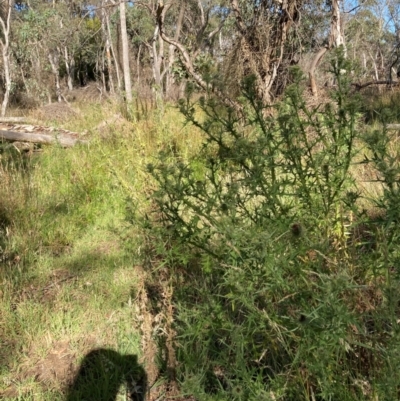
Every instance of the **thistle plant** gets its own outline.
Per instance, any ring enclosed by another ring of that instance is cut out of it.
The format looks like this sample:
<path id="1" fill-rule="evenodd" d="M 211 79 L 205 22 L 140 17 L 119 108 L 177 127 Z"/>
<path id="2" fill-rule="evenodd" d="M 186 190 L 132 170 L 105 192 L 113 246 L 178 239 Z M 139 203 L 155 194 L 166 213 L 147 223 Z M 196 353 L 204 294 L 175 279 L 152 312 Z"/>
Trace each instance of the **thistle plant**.
<path id="1" fill-rule="evenodd" d="M 196 105 L 188 98 L 180 103 L 180 107 L 188 122 L 202 130 L 205 136 L 204 146 L 198 156 L 187 163 L 171 159 L 171 154 L 163 154 L 159 164 L 150 166 L 150 171 L 158 181 L 159 187 L 155 194 L 155 200 L 162 213 L 162 217 L 171 225 L 177 237 L 217 258 L 225 258 L 225 252 L 232 252 L 230 235 L 233 227 L 239 226 L 249 231 L 264 231 L 278 222 L 288 227 L 303 219 L 302 224 L 309 225 L 308 229 L 316 224 L 331 228 L 337 223 L 339 209 L 347 206 L 345 202 L 351 183 L 349 170 L 354 154 L 354 145 L 357 134 L 357 102 L 349 96 L 349 86 L 346 79 L 340 72 L 347 67 L 347 61 L 339 57 L 333 71 L 337 77 L 338 87 L 332 94 L 332 102 L 313 108 L 308 107 L 302 93 L 304 89 L 304 81 L 299 69 L 292 69 L 293 83 L 288 89 L 282 101 L 267 110 L 257 99 L 254 80 L 251 76 L 243 83 L 242 113 L 238 113 L 215 100 L 202 98 Z"/>
<path id="2" fill-rule="evenodd" d="M 153 195 L 158 221 L 149 227 L 161 229 L 158 251 L 164 257 L 163 266 L 169 266 L 171 281 L 175 286 L 176 326 L 178 337 L 177 358 L 181 362 L 177 378 L 200 400 L 276 400 L 349 400 L 372 399 L 383 391 L 376 383 L 383 383 L 383 365 L 399 362 L 393 353 L 376 351 L 367 334 L 369 317 L 357 311 L 358 303 L 364 303 L 363 283 L 357 282 L 355 270 L 364 268 L 352 259 L 343 230 L 343 222 L 354 207 L 358 192 L 350 173 L 359 139 L 360 116 L 357 99 L 351 95 L 348 79 L 342 72 L 351 70 L 340 51 L 331 66 L 337 84 L 328 103 L 314 107 L 308 106 L 304 93 L 304 79 L 298 69 L 292 69 L 292 82 L 282 100 L 275 105 L 266 107 L 255 97 L 254 78 L 248 77 L 243 84 L 240 113 L 210 98 L 192 102 L 189 96 L 179 105 L 188 123 L 197 127 L 205 134 L 202 150 L 188 161 L 170 152 L 161 154 L 157 163 L 147 167 L 159 185 Z M 394 381 L 387 381 L 386 391 L 395 391 Z M 362 354 L 368 369 L 357 364 Z M 383 302 L 376 310 L 384 311 Z M 385 339 L 383 347 L 390 346 Z"/>

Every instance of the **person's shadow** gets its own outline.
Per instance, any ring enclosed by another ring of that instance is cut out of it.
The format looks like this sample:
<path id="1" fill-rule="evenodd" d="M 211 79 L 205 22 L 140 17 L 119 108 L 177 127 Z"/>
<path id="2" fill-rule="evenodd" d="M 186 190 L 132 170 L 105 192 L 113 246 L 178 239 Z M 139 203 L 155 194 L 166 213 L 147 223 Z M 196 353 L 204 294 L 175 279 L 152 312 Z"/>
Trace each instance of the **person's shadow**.
<path id="1" fill-rule="evenodd" d="M 74 380 L 67 390 L 67 401 L 115 401 L 121 389 L 121 385 L 125 383 L 127 395 L 127 399 L 134 401 L 144 401 L 147 389 L 147 376 L 144 369 L 138 362 L 136 355 L 120 355 L 119 353 L 109 349 L 96 349 L 86 355 Z"/>

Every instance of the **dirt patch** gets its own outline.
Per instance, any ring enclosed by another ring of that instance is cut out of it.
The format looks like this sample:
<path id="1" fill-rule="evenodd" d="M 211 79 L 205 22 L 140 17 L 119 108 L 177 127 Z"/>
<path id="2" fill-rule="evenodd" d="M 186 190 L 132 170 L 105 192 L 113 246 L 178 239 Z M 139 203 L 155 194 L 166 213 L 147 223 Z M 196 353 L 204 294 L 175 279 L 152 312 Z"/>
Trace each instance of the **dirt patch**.
<path id="1" fill-rule="evenodd" d="M 31 377 L 35 377 L 36 380 L 51 388 L 56 388 L 61 385 L 64 385 L 70 381 L 74 373 L 74 366 L 75 356 L 70 349 L 69 342 L 65 341 L 63 342 L 59 342 L 54 345 L 53 350 L 48 353 L 45 358 L 44 358 L 38 362 L 35 368 L 28 372 Z"/>
<path id="2" fill-rule="evenodd" d="M 3 390 L 5 391 L 0 392 L 0 399 L 5 399 L 17 398 L 19 395 L 17 388 L 13 385 Z"/>
<path id="3" fill-rule="evenodd" d="M 50 338 L 47 339 L 48 343 L 47 350 L 44 355 L 34 344 L 30 348 L 21 362 L 11 384 L 2 392 L 0 392 L 0 399 L 15 398 L 23 396 L 19 389 L 21 383 L 28 381 L 32 379 L 40 384 L 44 389 L 53 390 L 63 390 L 69 386 L 74 380 L 79 368 L 79 355 L 85 355 L 92 350 L 102 345 L 94 335 L 88 335 L 75 341 L 70 339 L 66 339 L 55 341 Z M 74 346 L 70 345 L 74 342 Z"/>
<path id="4" fill-rule="evenodd" d="M 61 121 L 65 121 L 70 119 L 76 116 L 78 114 L 66 103 L 63 102 L 59 103 L 52 103 L 41 108 L 37 112 L 39 119 L 44 120 Z"/>
<path id="5" fill-rule="evenodd" d="M 16 383 L 29 379 L 33 379 L 46 388 L 51 389 L 61 389 L 73 380 L 74 375 L 76 371 L 76 358 L 75 354 L 70 347 L 69 341 L 60 341 L 54 343 L 44 358 L 38 358 L 37 351 L 33 348 L 29 351 L 26 360 L 20 366 L 20 372 L 14 381 Z M 0 394 L 0 398 L 11 398 L 20 396 L 17 385 L 13 383 Z"/>
<path id="6" fill-rule="evenodd" d="M 50 279 L 48 284 L 41 289 L 42 297 L 43 301 L 47 302 L 52 301 L 56 298 L 59 293 L 64 285 L 69 282 L 76 280 L 77 276 L 73 274 L 68 270 L 62 269 L 57 269 L 51 273 Z"/>
<path id="7" fill-rule="evenodd" d="M 120 246 L 118 241 L 116 240 L 110 240 L 108 241 L 100 242 L 96 247 L 94 252 L 97 256 L 98 254 L 102 255 L 109 256 L 116 253 L 120 251 Z"/>
<path id="8" fill-rule="evenodd" d="M 68 102 L 89 102 L 87 101 L 94 102 L 99 102 L 109 97 L 107 93 L 105 93 L 102 87 L 96 83 L 90 83 L 83 87 L 78 87 L 70 91 L 65 92 L 64 95 Z"/>
<path id="9" fill-rule="evenodd" d="M 42 285 L 31 283 L 23 288 L 16 298 L 16 303 L 24 302 L 32 300 L 43 303 L 54 302 L 63 286 L 68 282 L 70 282 L 76 279 L 78 275 L 71 274 L 70 270 L 62 269 L 57 269 L 50 274 L 48 282 L 44 285 Z"/>

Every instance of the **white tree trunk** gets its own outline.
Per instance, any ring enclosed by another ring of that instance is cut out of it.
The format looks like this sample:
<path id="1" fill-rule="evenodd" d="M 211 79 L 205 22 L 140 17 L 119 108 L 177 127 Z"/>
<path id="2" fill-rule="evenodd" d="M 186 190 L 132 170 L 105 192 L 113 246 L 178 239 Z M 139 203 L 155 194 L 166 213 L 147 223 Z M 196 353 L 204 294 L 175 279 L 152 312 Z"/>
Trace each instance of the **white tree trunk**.
<path id="1" fill-rule="evenodd" d="M 73 84 L 75 65 L 75 61 L 73 57 L 72 56 L 70 61 L 67 47 L 65 45 L 64 51 L 65 63 L 67 75 L 67 82 L 68 90 L 71 91 L 73 90 Z"/>
<path id="2" fill-rule="evenodd" d="M 102 29 L 105 42 L 105 54 L 107 63 L 108 79 L 109 90 L 112 95 L 115 94 L 114 81 L 114 71 L 112 61 L 112 39 L 110 34 L 109 25 L 109 18 L 108 11 L 103 7 L 102 13 Z M 119 79 L 118 68 L 117 70 L 117 80 L 119 84 Z M 106 4 L 106 1 L 103 1 L 103 6 Z"/>
<path id="3" fill-rule="evenodd" d="M 379 74 L 378 67 L 376 62 L 378 55 L 378 53 L 377 52 L 374 58 L 369 50 L 368 53 L 370 57 L 371 61 L 373 65 L 374 71 L 374 77 L 375 81 L 379 81 Z"/>
<path id="4" fill-rule="evenodd" d="M 121 35 L 122 49 L 124 77 L 124 83 L 127 103 L 131 103 L 133 99 L 132 94 L 132 90 L 130 73 L 129 56 L 129 51 L 127 31 L 126 24 L 126 5 L 124 0 L 120 4 L 120 13 Z"/>
<path id="5" fill-rule="evenodd" d="M 107 36 L 105 46 L 106 51 L 107 67 L 108 71 L 108 75 L 109 89 L 111 94 L 113 94 L 115 93 L 113 77 L 113 70 L 111 56 L 111 48 L 109 40 Z"/>
<path id="6" fill-rule="evenodd" d="M 112 57 L 114 61 L 115 69 L 117 80 L 118 89 L 121 90 L 122 86 L 121 87 L 121 82 L 119 66 L 117 58 L 115 52 L 112 40 L 112 38 L 110 26 L 109 16 L 110 15 L 106 14 L 105 18 L 107 34 L 107 40 L 109 44 L 111 52 Z"/>
<path id="7" fill-rule="evenodd" d="M 48 54 L 48 58 L 55 78 L 56 93 L 58 102 L 62 102 L 61 91 L 60 81 L 59 72 L 59 54 L 58 50 L 56 50 Z"/>
<path id="8" fill-rule="evenodd" d="M 341 0 L 332 0 L 332 6 L 331 29 L 331 47 L 338 47 L 342 45 L 344 45 L 344 37 L 342 33 L 341 25 L 340 4 Z"/>
<path id="9" fill-rule="evenodd" d="M 163 94 L 161 71 L 162 63 L 164 56 L 164 44 L 162 39 L 159 35 L 159 29 L 158 24 L 154 31 L 152 42 L 152 44 L 150 47 L 150 54 L 154 83 L 153 89 L 156 93 L 156 97 L 159 98 Z M 157 40 L 159 45 L 157 49 Z"/>
<path id="10" fill-rule="evenodd" d="M 139 47 L 137 57 L 136 63 L 137 77 L 137 86 L 140 87 L 140 59 L 142 47 L 142 44 L 139 44 Z"/>
<path id="11" fill-rule="evenodd" d="M 363 52 L 362 55 L 362 61 L 363 73 L 362 71 L 363 77 L 365 77 L 367 70 L 367 61 L 365 52 Z"/>
<path id="12" fill-rule="evenodd" d="M 11 76 L 11 60 L 9 51 L 10 29 L 11 22 L 12 0 L 6 0 L 5 9 L 5 18 L 0 18 L 0 23 L 3 33 L 2 37 L 0 38 L 0 42 L 2 50 L 3 65 L 4 69 L 5 89 L 4 96 L 1 109 L 1 116 L 4 117 L 5 115 L 9 100 L 12 85 Z"/>
<path id="13" fill-rule="evenodd" d="M 11 84 L 10 63 L 9 47 L 8 44 L 5 46 L 3 46 L 2 52 L 4 68 L 5 86 L 5 90 L 1 111 L 1 116 L 4 117 L 6 112 L 7 107 L 9 102 L 9 98 L 11 90 Z"/>

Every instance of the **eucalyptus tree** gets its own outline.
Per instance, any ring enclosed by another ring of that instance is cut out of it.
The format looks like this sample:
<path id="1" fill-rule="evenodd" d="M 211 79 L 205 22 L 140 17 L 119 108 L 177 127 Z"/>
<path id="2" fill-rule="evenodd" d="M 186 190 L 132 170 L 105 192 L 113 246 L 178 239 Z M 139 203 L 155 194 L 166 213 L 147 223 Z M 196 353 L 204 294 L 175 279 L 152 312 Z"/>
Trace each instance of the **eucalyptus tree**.
<path id="1" fill-rule="evenodd" d="M 0 43 L 2 52 L 2 56 L 4 72 L 4 93 L 3 100 L 1 108 L 1 116 L 5 115 L 9 100 L 12 85 L 11 76 L 11 64 L 10 47 L 11 25 L 11 18 L 14 4 L 13 0 L 3 0 L 0 5 L 0 24 L 1 30 Z"/>
<path id="2" fill-rule="evenodd" d="M 289 65 L 295 63 L 299 56 L 300 46 L 295 34 L 299 24 L 304 4 L 304 0 L 264 0 L 258 1 L 230 0 L 230 5 L 234 15 L 236 29 L 235 42 L 232 49 L 229 67 L 236 81 L 240 81 L 242 77 L 252 75 L 255 79 L 255 87 L 259 98 L 265 103 L 271 103 L 275 95 L 279 93 L 281 89 L 280 82 L 285 74 Z M 241 59 L 241 63 L 234 62 Z"/>
<path id="3" fill-rule="evenodd" d="M 119 71 L 119 67 L 117 63 L 114 49 L 110 26 L 110 13 L 107 6 L 107 0 L 103 0 L 101 6 L 101 26 L 104 45 L 105 58 L 107 66 L 108 78 L 109 89 L 111 94 L 115 94 L 114 77 L 114 70 L 117 80 L 117 85 L 120 89 L 121 83 Z M 106 68 L 103 64 L 103 72 L 102 77 L 103 83 L 103 87 L 106 91 L 107 87 L 105 76 L 105 72 Z"/>
<path id="4" fill-rule="evenodd" d="M 345 33 L 347 40 L 348 57 L 352 60 L 354 66 L 353 75 L 354 84 L 359 88 L 377 84 L 390 84 L 395 80 L 400 66 L 400 2 L 397 0 L 366 0 L 359 3 L 356 8 L 353 1 L 347 7 L 355 11 L 347 14 Z"/>
<path id="5" fill-rule="evenodd" d="M 41 8 L 37 8 L 34 5 L 20 13 L 19 18 L 15 19 L 13 27 L 14 33 L 14 39 L 12 49 L 12 54 L 16 61 L 25 90 L 29 96 L 36 100 L 44 101 L 50 97 L 48 85 L 49 77 L 48 67 L 49 63 L 48 56 L 47 35 L 50 31 L 50 20 L 54 11 L 51 7 Z"/>
<path id="6" fill-rule="evenodd" d="M 388 29 L 388 23 L 382 9 L 379 10 L 371 7 L 364 7 L 349 18 L 346 27 L 346 36 L 351 38 L 348 42 L 348 55 L 355 67 L 355 71 L 354 78 L 360 82 L 371 81 L 377 82 L 386 78 L 387 72 L 387 60 L 390 56 L 393 36 Z"/>
<path id="7" fill-rule="evenodd" d="M 160 78 L 159 72 L 161 68 L 161 64 L 164 56 L 163 47 L 158 47 L 159 43 L 157 35 L 155 31 L 156 24 L 154 14 L 155 5 L 150 1 L 145 2 L 137 2 L 133 7 L 129 7 L 127 11 L 127 30 L 132 50 L 132 53 L 135 58 L 136 69 L 135 74 L 135 80 L 138 90 L 144 86 L 149 84 L 150 74 L 152 77 L 152 81 L 157 87 L 161 89 Z"/>
<path id="8" fill-rule="evenodd" d="M 215 1 L 185 0 L 169 0 L 164 3 L 162 1 L 145 0 L 134 3 L 139 7 L 132 9 L 132 31 L 136 32 L 132 40 L 137 43 L 140 49 L 142 44 L 148 51 L 153 84 L 153 88 L 157 95 L 171 97 L 175 85 L 180 78 L 185 79 L 186 75 L 196 76 L 195 80 L 199 83 L 202 79 L 195 67 L 197 57 L 203 57 L 207 52 L 205 48 L 205 41 L 209 41 L 218 33 L 220 20 L 215 8 L 219 2 Z M 193 74 L 188 73 L 189 69 Z M 216 32 L 211 32 L 216 28 Z"/>
<path id="9" fill-rule="evenodd" d="M 214 1 L 189 0 L 187 1 L 159 3 L 156 10 L 157 25 L 159 36 L 169 45 L 169 53 L 168 62 L 165 67 L 163 75 L 167 75 L 167 88 L 171 88 L 173 80 L 173 71 L 180 73 L 181 77 L 191 79 L 201 88 L 206 91 L 212 90 L 228 103 L 235 104 L 221 89 L 212 82 L 212 71 L 216 72 L 216 61 L 213 56 L 215 40 L 229 18 L 230 12 L 227 1 L 218 2 Z M 174 55 L 176 50 L 179 56 Z M 171 23 L 172 18 L 175 22 Z"/>
<path id="10" fill-rule="evenodd" d="M 94 78 L 95 70 L 100 70 L 98 63 L 102 49 L 102 28 L 100 20 L 92 9 L 88 9 L 84 4 L 63 1 L 55 3 L 45 3 L 37 1 L 33 2 L 20 13 L 13 23 L 14 40 L 12 50 L 20 71 L 20 75 L 27 93 L 35 98 L 49 97 L 53 91 L 50 87 L 50 81 L 53 80 L 52 86 L 55 90 L 58 101 L 62 101 L 63 83 L 61 79 L 65 78 L 66 88 L 72 90 L 76 82 L 84 83 L 90 73 Z"/>
<path id="11" fill-rule="evenodd" d="M 388 26 L 391 36 L 389 40 L 381 41 L 390 44 L 390 49 L 389 56 L 387 62 L 386 68 L 387 72 L 387 79 L 391 82 L 393 78 L 392 74 L 396 69 L 398 72 L 400 65 L 400 0 L 382 0 L 385 7 L 389 16 L 387 20 L 389 27 Z M 383 62 L 382 65 L 383 68 Z"/>
<path id="12" fill-rule="evenodd" d="M 340 47 L 345 45 L 343 27 L 341 11 L 343 4 L 343 0 L 329 0 L 324 4 L 329 7 L 330 19 L 330 26 L 328 35 L 323 46 L 318 49 L 312 62 L 309 71 L 309 75 L 311 91 L 314 96 L 318 96 L 317 82 L 316 84 L 315 73 L 316 69 L 321 62 L 326 53 L 331 49 Z"/>
<path id="13" fill-rule="evenodd" d="M 129 49 L 127 32 L 126 21 L 126 6 L 125 1 L 120 1 L 119 9 L 120 15 L 121 35 L 123 64 L 124 82 L 126 99 L 128 103 L 131 103 L 133 99 L 132 93 L 132 89 L 130 73 L 129 54 Z"/>
<path id="14" fill-rule="evenodd" d="M 157 20 L 162 39 L 179 51 L 181 61 L 188 75 L 203 89 L 210 90 L 209 80 L 202 75 L 200 70 L 196 65 L 200 58 L 209 57 L 211 63 L 215 63 L 213 51 L 213 41 L 222 31 L 224 25 L 230 26 L 230 39 L 222 57 L 225 65 L 225 88 L 229 89 L 234 98 L 237 93 L 242 79 L 250 75 L 255 78 L 255 86 L 258 98 L 264 103 L 271 103 L 276 94 L 282 89 L 281 83 L 285 68 L 299 59 L 300 42 L 296 40 L 295 32 L 299 24 L 304 4 L 304 0 L 233 0 L 216 2 L 208 1 L 186 1 L 184 24 L 193 14 L 190 24 L 192 34 L 177 40 L 168 31 L 165 21 L 172 9 L 170 1 L 164 4 L 160 2 L 157 9 Z M 211 85 L 213 91 L 227 100 L 227 94 L 217 85 Z"/>

